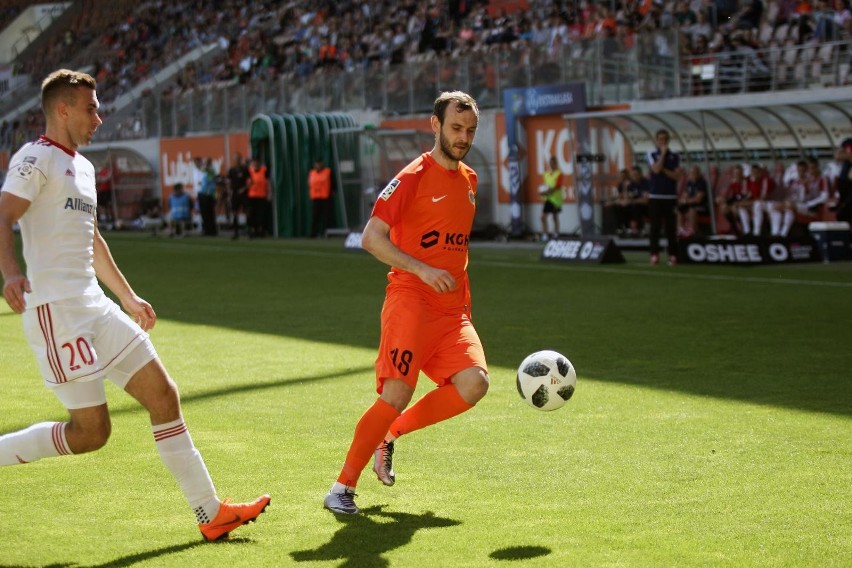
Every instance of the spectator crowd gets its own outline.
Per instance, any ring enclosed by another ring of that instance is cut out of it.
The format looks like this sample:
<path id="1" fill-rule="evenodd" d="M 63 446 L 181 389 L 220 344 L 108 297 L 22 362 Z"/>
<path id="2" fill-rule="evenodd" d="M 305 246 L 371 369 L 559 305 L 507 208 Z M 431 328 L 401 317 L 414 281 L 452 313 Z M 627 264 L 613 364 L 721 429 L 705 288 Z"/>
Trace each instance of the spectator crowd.
<path id="1" fill-rule="evenodd" d="M 238 0 L 114 0 L 106 4 L 89 0 L 77 0 L 74 18 L 59 19 L 48 40 L 40 42 L 15 61 L 16 72 L 38 78 L 61 65 L 92 68 L 104 107 L 144 79 L 201 45 L 216 44 L 223 48 L 211 61 L 189 63 L 177 74 L 166 92 L 178 93 L 215 84 L 231 84 L 287 77 L 296 81 L 333 70 L 349 71 L 383 62 L 400 63 L 510 48 L 530 50 L 542 57 L 558 60 L 566 48 L 602 38 L 608 54 L 642 47 L 643 31 L 678 30 L 677 55 L 672 45 L 652 45 L 659 56 L 679 56 L 698 66 L 708 58 L 728 53 L 748 60 L 754 74 L 765 73 L 769 61 L 761 50 L 782 44 L 807 45 L 852 37 L 851 0 L 574 0 L 570 1 L 528 0 L 527 9 L 493 10 L 487 0 L 418 2 L 414 1 L 323 0 L 279 2 L 264 0 L 248 3 Z M 35 109 L 13 122 L 0 125 L 0 147 L 15 147 L 41 129 L 41 114 Z M 22 2 L 14 3 L 0 14 L 6 23 L 20 11 Z M 696 79 L 695 95 L 706 86 Z"/>

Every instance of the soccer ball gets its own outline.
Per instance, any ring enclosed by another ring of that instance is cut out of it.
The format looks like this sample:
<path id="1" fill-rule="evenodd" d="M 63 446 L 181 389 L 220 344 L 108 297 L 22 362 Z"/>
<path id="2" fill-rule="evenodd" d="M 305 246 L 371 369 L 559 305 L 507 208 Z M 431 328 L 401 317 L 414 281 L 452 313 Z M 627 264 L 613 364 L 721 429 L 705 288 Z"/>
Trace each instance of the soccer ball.
<path id="1" fill-rule="evenodd" d="M 550 411 L 560 408 L 570 399 L 574 392 L 576 384 L 576 375 L 574 367 L 566 357 L 557 352 L 550 350 L 543 350 L 531 354 L 524 359 L 518 369 L 516 382 L 518 391 L 522 399 L 528 404 L 537 410 Z"/>

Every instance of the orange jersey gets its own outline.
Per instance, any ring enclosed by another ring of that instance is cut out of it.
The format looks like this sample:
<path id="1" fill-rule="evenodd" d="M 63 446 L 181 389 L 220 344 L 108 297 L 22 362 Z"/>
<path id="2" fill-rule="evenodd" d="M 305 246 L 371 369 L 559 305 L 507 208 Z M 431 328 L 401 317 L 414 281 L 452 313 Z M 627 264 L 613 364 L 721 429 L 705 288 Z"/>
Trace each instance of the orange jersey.
<path id="1" fill-rule="evenodd" d="M 312 169 L 309 173 L 308 180 L 310 199 L 329 199 L 331 195 L 331 173 L 330 168 L 326 167 L 320 170 Z"/>
<path id="2" fill-rule="evenodd" d="M 247 194 L 249 198 L 266 198 L 268 193 L 267 167 L 265 165 L 261 165 L 261 167 L 255 170 L 253 166 L 249 166 L 249 176 L 251 180 Z"/>
<path id="3" fill-rule="evenodd" d="M 457 286 L 451 293 L 439 294 L 417 277 L 394 266 L 388 276 L 390 287 L 399 286 L 417 289 L 438 305 L 445 307 L 457 306 L 469 308 L 467 273 L 469 238 L 474 216 L 477 185 L 477 176 L 473 169 L 460 162 L 458 170 L 447 170 L 436 162 L 429 153 L 424 153 L 403 169 L 380 194 L 372 213 L 390 226 L 390 241 L 403 252 L 433 267 L 447 270 L 456 280 Z"/>

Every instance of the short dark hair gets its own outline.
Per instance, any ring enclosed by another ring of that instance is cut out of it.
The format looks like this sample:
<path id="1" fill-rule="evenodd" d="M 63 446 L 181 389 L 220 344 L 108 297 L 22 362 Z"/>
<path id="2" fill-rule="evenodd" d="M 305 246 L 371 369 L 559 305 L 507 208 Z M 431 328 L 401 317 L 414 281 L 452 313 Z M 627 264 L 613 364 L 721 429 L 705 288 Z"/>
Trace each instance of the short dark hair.
<path id="1" fill-rule="evenodd" d="M 97 84 L 95 79 L 90 75 L 86 73 L 64 69 L 59 69 L 46 77 L 42 83 L 41 89 L 42 109 L 45 112 L 60 100 L 69 104 L 73 104 L 77 89 L 82 88 L 96 90 Z"/>
<path id="2" fill-rule="evenodd" d="M 477 103 L 473 97 L 461 91 L 454 91 L 450 92 L 443 92 L 435 99 L 433 113 L 438 119 L 440 124 L 443 124 L 447 107 L 452 103 L 456 103 L 456 110 L 460 112 L 469 110 L 473 110 L 478 122 L 479 116 L 479 111 Z"/>

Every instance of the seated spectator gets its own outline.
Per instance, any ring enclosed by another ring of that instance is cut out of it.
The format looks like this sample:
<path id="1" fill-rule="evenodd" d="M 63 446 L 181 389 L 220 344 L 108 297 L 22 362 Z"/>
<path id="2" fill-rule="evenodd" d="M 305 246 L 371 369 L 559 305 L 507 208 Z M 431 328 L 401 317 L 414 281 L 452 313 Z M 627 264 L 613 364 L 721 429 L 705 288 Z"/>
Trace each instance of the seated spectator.
<path id="1" fill-rule="evenodd" d="M 159 231 L 165 224 L 160 207 L 158 198 L 150 201 L 146 204 L 139 218 L 134 221 L 134 227 L 143 231 L 150 231 L 152 236 L 157 236 Z"/>
<path id="2" fill-rule="evenodd" d="M 797 201 L 797 210 L 799 214 L 808 217 L 813 217 L 814 220 L 818 220 L 822 217 L 823 207 L 828 200 L 830 192 L 831 183 L 828 177 L 821 172 L 818 159 L 814 157 L 807 158 L 807 170 L 804 187 L 804 193 L 799 195 Z"/>
<path id="3" fill-rule="evenodd" d="M 741 5 L 739 12 L 734 17 L 736 27 L 741 30 L 751 30 L 759 28 L 764 11 L 764 4 L 762 0 L 745 0 Z"/>
<path id="4" fill-rule="evenodd" d="M 648 179 L 644 175 L 641 167 L 635 165 L 630 172 L 630 182 L 627 186 L 626 192 L 627 194 L 626 204 L 627 208 L 627 223 L 630 236 L 637 237 L 641 234 L 645 227 L 645 222 L 648 216 L 648 195 L 650 191 L 650 184 Z"/>
<path id="5" fill-rule="evenodd" d="M 691 8 L 687 0 L 678 0 L 673 15 L 675 25 L 684 30 L 685 30 L 696 24 L 698 19 L 696 13 Z"/>
<path id="6" fill-rule="evenodd" d="M 759 193 L 753 203 L 753 235 L 759 237 L 762 233 L 764 213 L 768 214 L 770 218 L 770 236 L 781 236 L 782 216 L 789 208 L 786 204 L 787 194 L 783 185 L 776 182 L 765 167 L 754 165 L 753 174 L 756 178 L 759 189 Z"/>
<path id="7" fill-rule="evenodd" d="M 189 195 L 184 192 L 183 184 L 179 182 L 174 185 L 173 192 L 169 197 L 169 217 L 170 237 L 181 236 L 185 236 L 192 222 L 192 201 Z"/>
<path id="8" fill-rule="evenodd" d="M 699 10 L 696 15 L 696 22 L 686 28 L 682 28 L 684 32 L 688 33 L 692 40 L 692 44 L 695 45 L 698 37 L 703 35 L 705 40 L 706 41 L 714 35 L 714 29 L 709 21 L 705 10 Z"/>
<path id="9" fill-rule="evenodd" d="M 620 172 L 620 178 L 615 190 L 615 194 L 609 196 L 603 200 L 604 214 L 605 218 L 612 219 L 611 223 L 615 225 L 615 232 L 620 235 L 628 234 L 628 216 L 629 198 L 627 190 L 631 180 L 629 170 L 623 168 Z"/>
<path id="10" fill-rule="evenodd" d="M 718 211 L 728 222 L 733 233 L 739 236 L 745 234 L 740 222 L 739 204 L 745 201 L 748 195 L 744 175 L 744 171 L 742 166 L 738 164 L 734 166 L 732 178 L 728 185 L 716 198 L 716 207 Z"/>
<path id="11" fill-rule="evenodd" d="M 689 237 L 697 232 L 697 224 L 696 219 L 699 214 L 708 214 L 708 207 L 709 195 L 707 182 L 698 166 L 693 165 L 689 168 L 686 185 L 684 190 L 678 199 L 677 214 L 678 229 L 677 233 L 679 237 Z"/>

